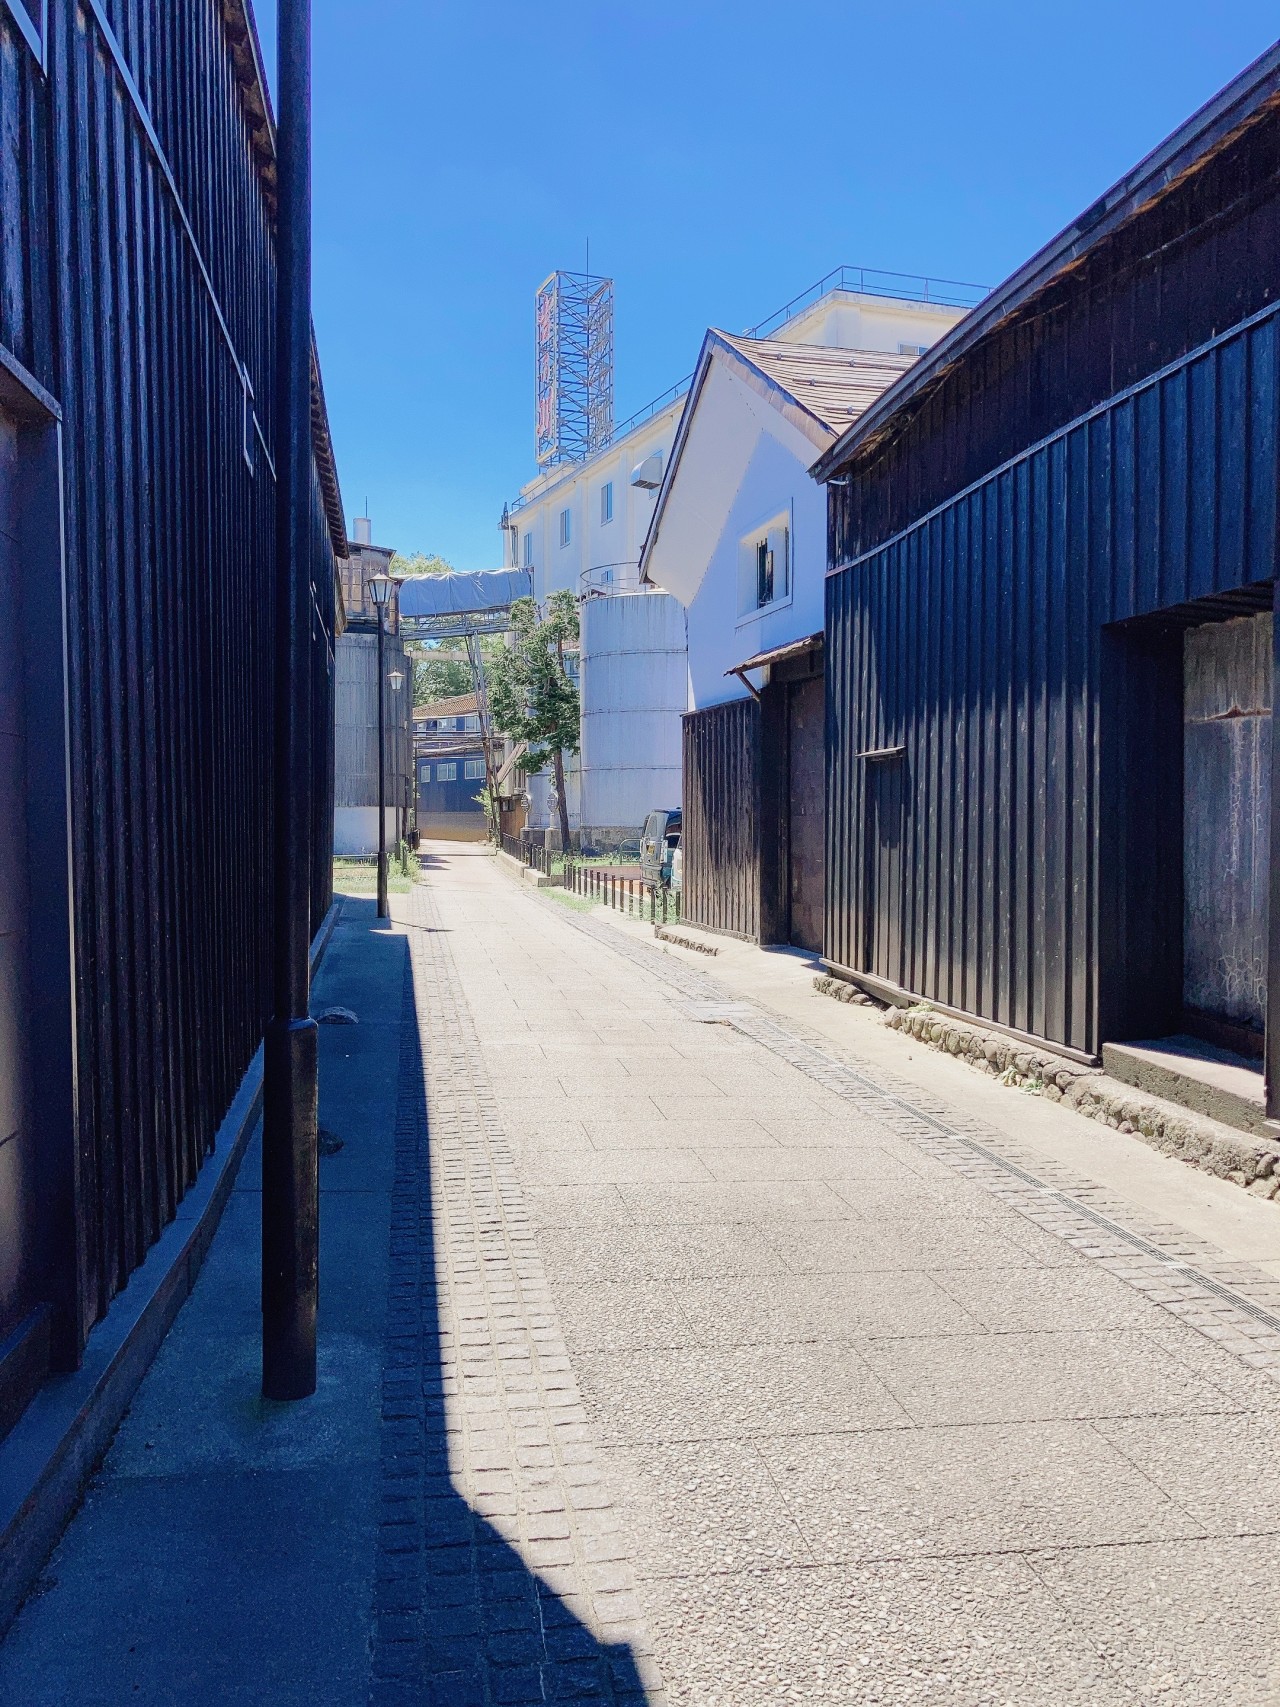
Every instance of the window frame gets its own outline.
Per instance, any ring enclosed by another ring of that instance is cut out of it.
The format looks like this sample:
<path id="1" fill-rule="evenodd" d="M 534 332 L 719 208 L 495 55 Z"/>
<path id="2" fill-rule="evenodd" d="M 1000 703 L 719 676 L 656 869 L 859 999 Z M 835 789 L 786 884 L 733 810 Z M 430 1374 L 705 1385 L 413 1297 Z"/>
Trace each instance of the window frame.
<path id="1" fill-rule="evenodd" d="M 523 535 L 522 550 L 522 562 L 520 566 L 527 569 L 533 567 L 533 534 L 531 530 L 526 530 Z"/>
<path id="2" fill-rule="evenodd" d="M 485 776 L 485 768 L 483 759 L 465 759 L 463 781 L 476 781 L 483 780 Z"/>
<path id="3" fill-rule="evenodd" d="M 561 550 L 567 548 L 571 543 L 572 536 L 571 517 L 571 507 L 565 506 L 559 513 L 559 541 Z"/>
<path id="4" fill-rule="evenodd" d="M 609 480 L 603 483 L 600 489 L 600 526 L 610 525 L 614 518 L 613 481 Z"/>
<path id="5" fill-rule="evenodd" d="M 442 783 L 457 782 L 457 760 L 451 761 L 441 761 L 436 763 L 437 782 Z"/>
<path id="6" fill-rule="evenodd" d="M 794 503 L 789 503 L 739 536 L 738 552 L 737 627 L 743 627 L 770 613 L 786 608 L 794 602 L 795 560 Z M 761 600 L 766 572 L 769 576 L 770 596 Z M 779 535 L 782 551 L 781 564 L 776 560 Z M 766 569 L 765 554 L 774 560 Z"/>

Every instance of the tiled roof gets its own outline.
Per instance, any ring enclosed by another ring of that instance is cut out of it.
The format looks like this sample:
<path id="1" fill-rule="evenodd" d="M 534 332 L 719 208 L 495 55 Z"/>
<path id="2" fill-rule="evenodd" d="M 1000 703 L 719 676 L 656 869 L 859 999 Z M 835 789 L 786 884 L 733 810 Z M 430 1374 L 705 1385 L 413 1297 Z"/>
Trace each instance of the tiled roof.
<path id="1" fill-rule="evenodd" d="M 733 336 L 719 331 L 714 335 L 802 405 L 809 413 L 839 434 L 919 359 L 915 355 L 839 348 Z"/>
<path id="2" fill-rule="evenodd" d="M 431 719 L 473 715 L 477 713 L 476 694 L 472 693 L 448 698 L 413 708 L 413 717 L 415 721 L 423 721 Z"/>

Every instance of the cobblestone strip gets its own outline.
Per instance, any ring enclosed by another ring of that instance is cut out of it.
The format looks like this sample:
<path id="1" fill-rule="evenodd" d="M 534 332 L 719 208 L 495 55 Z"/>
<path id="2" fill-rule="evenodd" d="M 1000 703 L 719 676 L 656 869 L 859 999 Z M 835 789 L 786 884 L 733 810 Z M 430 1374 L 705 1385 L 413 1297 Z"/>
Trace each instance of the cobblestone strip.
<path id="1" fill-rule="evenodd" d="M 987 1190 L 1041 1228 L 1065 1242 L 1244 1362 L 1280 1380 L 1280 1284 L 1246 1264 L 1226 1262 L 1215 1248 L 1172 1226 L 1137 1223 L 1129 1205 L 974 1119 L 960 1114 L 943 1100 L 874 1066 L 842 1060 L 832 1047 L 738 996 L 714 977 L 595 919 L 556 907 L 567 923 L 652 973 L 689 1002 L 691 1019 L 730 1025 L 887 1128 Z"/>
<path id="2" fill-rule="evenodd" d="M 371 1707 L 464 1707 L 589 1699 L 633 1707 L 660 1707 L 665 1698 L 639 1606 L 629 1546 L 598 1461 L 471 1018 L 428 889 L 420 884 L 408 902 L 411 944 L 401 1041 L 388 1333 L 383 1392 L 383 1491 L 373 1638 Z"/>

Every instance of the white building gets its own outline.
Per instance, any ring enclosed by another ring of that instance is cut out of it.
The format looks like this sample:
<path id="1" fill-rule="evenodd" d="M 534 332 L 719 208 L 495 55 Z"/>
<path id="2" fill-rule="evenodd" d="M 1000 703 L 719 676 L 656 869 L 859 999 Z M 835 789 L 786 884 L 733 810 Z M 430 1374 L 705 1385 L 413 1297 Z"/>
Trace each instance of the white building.
<path id="1" fill-rule="evenodd" d="M 640 557 L 642 582 L 672 594 L 687 612 L 688 701 L 682 736 L 686 912 L 690 920 L 764 941 L 822 947 L 824 774 L 823 633 L 827 543 L 826 492 L 808 474 L 817 456 L 967 310 L 935 303 L 922 279 L 918 297 L 892 298 L 837 286 L 761 338 L 707 332 Z"/>
<path id="2" fill-rule="evenodd" d="M 564 588 L 583 596 L 583 754 L 568 778 L 571 823 L 607 841 L 637 830 L 648 810 L 680 804 L 683 713 L 750 692 L 740 679 L 723 673 L 765 646 L 822 629 L 826 499 L 806 470 L 856 413 L 965 312 L 935 301 L 936 289 L 926 280 L 898 280 L 901 295 L 887 296 L 883 277 L 841 268 L 743 339 L 709 333 L 692 385 L 621 426 L 608 447 L 586 462 L 551 467 L 528 484 L 505 515 L 507 564 L 532 569 L 537 599 Z M 832 420 L 810 409 L 819 381 L 787 347 L 868 352 L 851 389 L 835 376 Z M 752 575 L 742 565 L 757 536 L 784 558 L 768 601 L 747 598 Z M 549 777 L 530 778 L 530 825 L 551 825 Z M 787 391 L 787 363 L 796 368 L 800 398 Z M 642 613 L 623 604 L 636 599 L 663 601 Z M 688 662 L 678 656 L 687 611 Z M 638 662 L 625 662 L 634 642 Z"/>

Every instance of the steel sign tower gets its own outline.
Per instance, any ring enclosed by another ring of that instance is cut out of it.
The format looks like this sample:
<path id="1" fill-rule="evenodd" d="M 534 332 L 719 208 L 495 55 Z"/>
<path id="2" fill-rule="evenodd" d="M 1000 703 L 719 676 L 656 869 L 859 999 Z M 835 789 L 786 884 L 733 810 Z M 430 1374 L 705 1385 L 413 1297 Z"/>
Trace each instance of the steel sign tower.
<path id="1" fill-rule="evenodd" d="M 613 280 L 608 278 L 558 271 L 544 280 L 536 295 L 536 409 L 535 430 L 536 458 L 539 468 L 585 460 L 607 445 L 613 433 Z"/>

